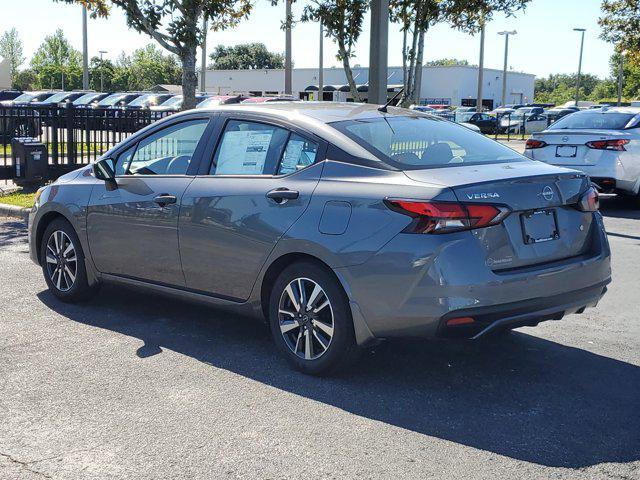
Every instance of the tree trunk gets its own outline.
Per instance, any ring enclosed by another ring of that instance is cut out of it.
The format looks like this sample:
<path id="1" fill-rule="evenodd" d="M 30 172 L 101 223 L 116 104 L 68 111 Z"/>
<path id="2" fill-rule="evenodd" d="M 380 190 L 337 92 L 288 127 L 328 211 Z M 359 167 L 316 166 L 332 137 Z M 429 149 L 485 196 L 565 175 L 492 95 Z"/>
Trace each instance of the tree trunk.
<path id="1" fill-rule="evenodd" d="M 195 108 L 196 104 L 195 94 L 197 85 L 196 62 L 196 46 L 191 47 L 186 47 L 181 53 L 180 57 L 182 65 L 182 87 L 183 97 L 182 110 L 186 110 Z"/>
<path id="2" fill-rule="evenodd" d="M 362 102 L 354 80 L 352 71 L 350 65 L 349 59 L 349 55 L 344 46 L 342 42 L 338 42 L 339 54 L 342 60 L 343 66 L 350 90 L 350 92 L 353 98 L 354 102 Z"/>
<path id="3" fill-rule="evenodd" d="M 416 57 L 415 68 L 413 90 L 411 97 L 413 103 L 417 105 L 419 102 L 421 89 L 422 75 L 422 71 L 424 52 L 424 39 L 426 30 L 421 30 L 419 33 L 418 48 L 417 59 Z"/>

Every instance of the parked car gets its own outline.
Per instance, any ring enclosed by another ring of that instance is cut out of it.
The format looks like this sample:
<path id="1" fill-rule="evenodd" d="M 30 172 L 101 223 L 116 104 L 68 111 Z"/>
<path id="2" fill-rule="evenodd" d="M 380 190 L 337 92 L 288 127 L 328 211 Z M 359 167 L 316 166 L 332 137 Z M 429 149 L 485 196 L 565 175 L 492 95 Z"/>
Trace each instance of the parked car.
<path id="1" fill-rule="evenodd" d="M 142 95 L 142 93 L 134 92 L 117 92 L 109 95 L 98 102 L 94 104 L 95 108 L 115 108 L 124 106 L 128 104 L 134 100 Z"/>
<path id="2" fill-rule="evenodd" d="M 456 120 L 461 123 L 466 123 L 474 125 L 479 128 L 480 131 L 485 134 L 495 134 L 498 126 L 498 122 L 497 118 L 490 115 L 486 113 L 478 113 L 470 112 L 460 115 Z"/>
<path id="3" fill-rule="evenodd" d="M 422 113 L 427 113 L 436 111 L 437 110 L 432 107 L 424 105 L 412 105 L 411 104 L 410 109 L 417 111 L 424 112 Z"/>
<path id="4" fill-rule="evenodd" d="M 81 91 L 64 91 L 62 92 L 58 92 L 42 100 L 34 101 L 31 102 L 31 105 L 36 106 L 51 106 L 67 102 L 72 102 L 89 92 Z"/>
<path id="5" fill-rule="evenodd" d="M 21 95 L 23 92 L 19 90 L 0 90 L 0 102 L 3 101 L 8 100 L 12 100 Z"/>
<path id="6" fill-rule="evenodd" d="M 532 161 L 499 143 L 440 118 L 394 107 L 383 113 L 374 105 L 326 102 L 268 102 L 258 105 L 227 106 L 186 111 L 158 121 L 112 148 L 97 163 L 81 168 L 40 189 L 29 217 L 29 244 L 32 259 L 41 266 L 50 291 L 62 301 L 77 301 L 90 295 L 101 282 L 115 282 L 246 312 L 268 320 L 276 347 L 291 364 L 306 373 L 319 374 L 342 369 L 355 357 L 359 348 L 393 336 L 458 336 L 473 338 L 582 311 L 600 300 L 610 280 L 610 253 L 601 215 L 597 212 L 597 193 L 583 173 Z"/>
<path id="7" fill-rule="evenodd" d="M 291 96 L 267 96 L 261 97 L 257 96 L 255 97 L 250 97 L 243 100 L 239 103 L 259 103 L 278 102 L 282 102 L 301 101 Z"/>
<path id="8" fill-rule="evenodd" d="M 552 123 L 567 115 L 571 114 L 576 111 L 572 109 L 562 108 L 553 108 L 545 111 L 543 115 L 546 115 L 550 123 Z"/>
<path id="9" fill-rule="evenodd" d="M 3 117 L 0 121 L 0 144 L 8 144 L 12 138 L 25 136 L 34 137 L 40 135 L 41 131 L 41 122 L 39 113 L 33 109 L 28 108 L 32 103 L 42 101 L 51 96 L 56 92 L 42 91 L 36 91 L 32 92 L 25 92 L 12 99 L 0 101 L 0 107 Z"/>
<path id="10" fill-rule="evenodd" d="M 10 100 L 0 101 L 0 106 L 11 107 L 28 105 L 34 102 L 39 102 L 44 100 L 55 94 L 55 92 L 47 91 L 36 91 L 32 92 L 25 92 L 18 96 Z"/>
<path id="11" fill-rule="evenodd" d="M 595 110 L 585 110 L 573 113 L 552 124 L 548 129 L 534 135 L 527 141 L 525 155 L 530 158 L 554 165 L 569 167 L 584 172 L 605 192 L 614 192 L 638 198 L 640 191 L 640 108 L 632 107 L 614 107 Z"/>
<path id="12" fill-rule="evenodd" d="M 183 95 L 175 95 L 168 99 L 160 105 L 150 107 L 150 110 L 154 112 L 169 112 L 167 113 L 177 112 L 181 110 L 183 101 Z M 208 98 L 212 95 L 206 94 L 196 94 L 196 104 L 201 102 L 207 98 Z"/>
<path id="13" fill-rule="evenodd" d="M 500 120 L 500 131 L 504 133 L 519 134 L 529 134 L 543 130 L 547 128 L 549 121 L 545 114 L 538 113 L 541 107 L 527 107 L 516 110 L 513 114 L 503 116 Z"/>
<path id="14" fill-rule="evenodd" d="M 197 104 L 195 108 L 207 108 L 219 105 L 232 104 L 240 103 L 247 98 L 241 95 L 215 95 L 204 99 Z"/>
<path id="15" fill-rule="evenodd" d="M 167 100 L 173 96 L 172 94 L 152 93 L 146 93 L 142 94 L 128 103 L 121 107 L 131 110 L 137 110 L 147 108 L 154 106 L 160 105 Z"/>
<path id="16" fill-rule="evenodd" d="M 97 105 L 98 102 L 111 95 L 112 95 L 112 92 L 89 92 L 79 97 L 72 102 L 73 106 L 79 108 L 88 108 Z"/>
<path id="17" fill-rule="evenodd" d="M 482 133 L 480 128 L 476 125 L 469 123 L 464 122 L 460 122 L 459 124 L 471 130 L 476 133 L 480 134 Z"/>

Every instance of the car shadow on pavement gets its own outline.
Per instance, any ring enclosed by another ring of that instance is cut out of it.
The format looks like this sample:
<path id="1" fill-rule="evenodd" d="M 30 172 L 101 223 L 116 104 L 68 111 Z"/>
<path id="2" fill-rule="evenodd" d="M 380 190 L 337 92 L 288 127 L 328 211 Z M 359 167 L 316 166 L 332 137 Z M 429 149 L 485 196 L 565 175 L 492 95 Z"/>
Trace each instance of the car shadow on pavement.
<path id="1" fill-rule="evenodd" d="M 277 354 L 265 325 L 258 321 L 213 309 L 114 286 L 105 286 L 99 295 L 88 303 L 76 305 L 63 304 L 45 290 L 38 295 L 44 304 L 71 320 L 137 338 L 144 344 L 140 349 L 123 353 L 145 358 L 160 354 L 168 349 L 274 387 L 336 407 L 351 413 L 423 434 L 545 466 L 580 468 L 606 462 L 630 462 L 640 460 L 640 367 L 519 332 L 497 339 L 477 343 L 461 341 L 397 341 L 367 352 L 356 366 L 336 377 L 314 378 L 293 371 Z"/>
<path id="2" fill-rule="evenodd" d="M 0 232 L 0 247 L 4 247 L 13 244 L 23 243 L 27 247 L 27 241 L 26 226 L 24 221 L 10 219 L 2 222 L 2 229 Z"/>
<path id="3" fill-rule="evenodd" d="M 621 196 L 600 196 L 600 210 L 604 217 L 609 217 L 631 219 L 640 219 L 640 199 L 632 199 Z"/>

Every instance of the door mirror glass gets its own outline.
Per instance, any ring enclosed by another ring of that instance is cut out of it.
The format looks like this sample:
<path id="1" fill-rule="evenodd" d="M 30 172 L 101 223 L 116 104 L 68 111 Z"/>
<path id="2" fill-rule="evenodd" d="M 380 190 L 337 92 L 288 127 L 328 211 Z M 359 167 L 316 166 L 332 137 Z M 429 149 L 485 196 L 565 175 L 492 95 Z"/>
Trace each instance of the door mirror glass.
<path id="1" fill-rule="evenodd" d="M 104 158 L 94 164 L 93 168 L 95 177 L 100 180 L 107 181 L 111 181 L 115 179 L 115 161 L 111 158 Z"/>

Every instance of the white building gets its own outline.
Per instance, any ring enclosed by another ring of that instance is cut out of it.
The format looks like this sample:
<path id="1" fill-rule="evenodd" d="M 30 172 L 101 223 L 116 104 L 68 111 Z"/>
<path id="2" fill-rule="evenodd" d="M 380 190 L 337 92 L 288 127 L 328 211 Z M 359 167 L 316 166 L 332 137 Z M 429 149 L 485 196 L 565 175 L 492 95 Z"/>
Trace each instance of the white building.
<path id="1" fill-rule="evenodd" d="M 472 105 L 476 104 L 478 68 L 470 66 L 440 66 L 438 67 L 423 67 L 422 82 L 420 96 L 421 104 Z M 284 92 L 284 69 L 274 69 L 272 70 L 206 70 L 206 91 L 219 94 L 240 93 L 259 95 L 274 95 Z M 535 75 L 517 72 L 507 72 L 507 103 L 526 103 L 533 102 Z M 346 77 L 342 68 L 325 68 L 324 72 L 325 100 L 349 101 L 350 97 Z M 502 91 L 502 70 L 484 69 L 483 97 L 485 105 L 491 108 L 497 107 L 501 103 Z M 317 91 L 318 79 L 318 68 L 294 68 L 292 76 L 293 93 L 295 97 L 308 98 L 314 86 Z M 362 98 L 366 98 L 366 86 L 368 82 L 368 67 L 355 67 L 353 72 L 356 83 L 364 90 Z M 396 88 L 402 84 L 402 67 L 388 67 L 388 85 Z M 315 98 L 313 92 L 310 97 Z"/>
<path id="2" fill-rule="evenodd" d="M 7 59 L 0 57 L 0 90 L 6 89 L 10 89 L 12 83 L 10 63 Z"/>

